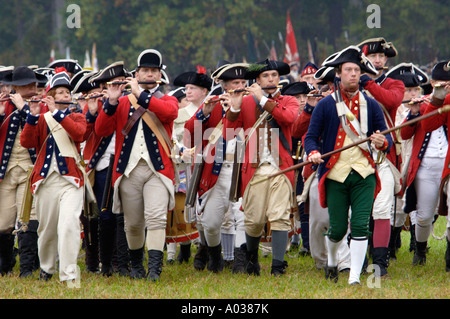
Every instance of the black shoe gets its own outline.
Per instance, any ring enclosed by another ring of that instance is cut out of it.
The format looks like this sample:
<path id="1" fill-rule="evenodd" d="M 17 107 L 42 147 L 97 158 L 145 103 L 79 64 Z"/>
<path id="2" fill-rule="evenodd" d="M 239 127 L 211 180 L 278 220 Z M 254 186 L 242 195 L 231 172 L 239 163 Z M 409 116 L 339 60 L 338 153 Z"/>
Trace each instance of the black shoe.
<path id="1" fill-rule="evenodd" d="M 146 272 L 143 265 L 144 254 L 143 256 L 144 248 L 140 248 L 142 249 L 130 250 L 129 249 L 131 264 L 131 268 L 129 276 L 134 279 L 141 279 L 145 277 L 146 273 Z"/>
<path id="2" fill-rule="evenodd" d="M 380 270 L 379 275 L 381 277 L 385 276 L 388 274 L 387 269 L 389 265 L 389 249 L 386 247 L 375 247 L 372 252 L 373 264 L 377 265 L 378 266 Z M 378 272 L 375 272 L 375 275 L 378 275 Z"/>
<path id="3" fill-rule="evenodd" d="M 20 269 L 20 273 L 19 277 L 24 278 L 32 276 L 33 271 L 36 269 L 36 260 L 38 260 L 38 246 L 37 242 L 38 240 L 37 229 L 39 224 L 37 220 L 30 220 L 27 226 L 27 231 L 21 231 L 17 234 L 18 244 L 18 249 Z"/>
<path id="4" fill-rule="evenodd" d="M 427 246 L 427 242 L 417 242 L 416 240 L 415 246 L 415 250 L 412 263 L 414 266 L 418 265 L 422 265 L 422 266 L 426 264 L 426 256 Z"/>
<path id="5" fill-rule="evenodd" d="M 283 275 L 286 271 L 285 270 L 288 266 L 288 265 L 287 261 L 281 261 L 274 259 L 272 261 L 271 271 L 271 275 L 275 276 L 275 277 Z"/>
<path id="6" fill-rule="evenodd" d="M 260 275 L 260 265 L 258 259 L 258 249 L 257 249 L 253 251 L 246 251 L 246 272 L 251 275 L 261 276 Z"/>
<path id="7" fill-rule="evenodd" d="M 232 271 L 234 274 L 241 273 L 245 273 L 246 271 L 245 263 L 246 255 L 246 244 L 244 244 L 240 246 L 242 247 L 237 248 L 237 246 L 234 250 L 234 258 L 235 256 L 234 262 L 232 267 Z"/>
<path id="8" fill-rule="evenodd" d="M 39 280 L 44 281 L 48 281 L 52 278 L 52 274 L 49 274 L 44 271 L 41 268 L 39 275 Z"/>
<path id="9" fill-rule="evenodd" d="M 337 266 L 332 267 L 326 266 L 325 267 L 325 279 L 332 281 L 336 283 L 337 283 L 338 279 L 338 273 Z"/>
<path id="10" fill-rule="evenodd" d="M 207 248 L 205 245 L 199 244 L 198 247 L 196 255 L 194 256 L 194 260 L 193 262 L 194 268 L 198 270 L 202 270 L 206 267 L 208 260 L 208 253 Z"/>
<path id="11" fill-rule="evenodd" d="M 220 243 L 219 245 L 218 245 L 214 247 L 209 247 L 208 245 L 208 250 L 209 260 L 207 266 L 208 270 L 214 272 L 212 273 L 217 273 L 223 271 L 224 265 L 224 261 L 222 255 L 222 247 Z"/>
<path id="12" fill-rule="evenodd" d="M 450 272 L 450 242 L 447 238 L 447 246 L 445 256 L 446 268 L 445 266 L 446 272 Z"/>
<path id="13" fill-rule="evenodd" d="M 12 272 L 13 259 L 14 255 L 14 244 L 15 236 L 11 233 L 0 233 L 0 275 L 4 276 Z"/>
<path id="14" fill-rule="evenodd" d="M 180 248 L 179 253 L 177 257 L 177 261 L 181 264 L 184 262 L 188 263 L 191 255 L 191 245 L 190 243 L 188 244 L 180 244 Z"/>
<path id="15" fill-rule="evenodd" d="M 147 281 L 150 281 L 155 282 L 160 280 L 160 275 L 162 271 L 163 260 L 163 256 L 164 256 L 163 252 L 158 250 L 149 250 L 148 253 L 148 266 Z"/>
<path id="16" fill-rule="evenodd" d="M 302 246 L 299 251 L 298 255 L 304 257 L 304 256 L 308 256 L 312 253 L 310 253 L 310 249 Z"/>

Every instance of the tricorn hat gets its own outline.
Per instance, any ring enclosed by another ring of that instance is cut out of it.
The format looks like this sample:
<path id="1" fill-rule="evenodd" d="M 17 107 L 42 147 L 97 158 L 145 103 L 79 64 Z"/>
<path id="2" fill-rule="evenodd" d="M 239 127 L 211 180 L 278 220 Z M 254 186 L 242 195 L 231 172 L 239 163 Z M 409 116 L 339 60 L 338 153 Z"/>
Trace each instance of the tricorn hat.
<path id="1" fill-rule="evenodd" d="M 109 65 L 103 69 L 98 72 L 93 76 L 90 79 L 91 82 L 95 82 L 102 83 L 107 82 L 115 78 L 123 76 L 128 77 L 132 75 L 124 68 L 124 62 L 122 61 L 118 61 Z"/>
<path id="2" fill-rule="evenodd" d="M 14 70 L 14 66 L 1 66 L 0 69 L 0 82 L 2 82 L 2 79 L 6 76 L 12 74 L 13 70 Z"/>
<path id="3" fill-rule="evenodd" d="M 46 67 L 55 69 L 59 67 L 63 67 L 66 71 L 70 73 L 75 74 L 81 71 L 82 69 L 81 65 L 79 64 L 77 60 L 69 59 L 60 59 L 52 62 Z"/>
<path id="4" fill-rule="evenodd" d="M 266 59 L 267 60 L 262 61 L 249 65 L 246 75 L 246 79 L 255 79 L 262 73 L 266 71 L 273 70 L 279 71 L 278 72 L 280 76 L 289 74 L 290 72 L 290 65 L 284 62 Z"/>
<path id="5" fill-rule="evenodd" d="M 87 92 L 88 92 L 94 89 L 100 88 L 100 83 L 96 81 L 90 81 L 91 77 L 92 77 L 97 74 L 94 71 L 84 70 L 75 75 L 71 80 L 70 83 L 73 88 L 72 90 L 72 94 Z"/>
<path id="6" fill-rule="evenodd" d="M 173 84 L 176 86 L 180 86 L 184 87 L 188 84 L 190 84 L 209 89 L 210 90 L 212 86 L 212 79 L 208 76 L 206 75 L 206 71 L 203 67 L 198 67 L 198 72 L 191 71 L 185 72 L 177 76 L 174 80 Z"/>
<path id="7" fill-rule="evenodd" d="M 212 73 L 211 77 L 216 80 L 223 80 L 228 81 L 226 80 L 242 79 L 246 79 L 246 74 L 248 66 L 249 68 L 249 63 L 235 63 L 231 64 L 231 63 L 221 67 L 214 72 Z"/>
<path id="8" fill-rule="evenodd" d="M 48 78 L 44 75 L 37 73 L 26 66 L 19 66 L 11 72 L 5 74 L 1 82 L 7 85 L 24 86 L 33 83 L 39 83 L 41 82 L 46 83 Z"/>
<path id="9" fill-rule="evenodd" d="M 186 91 L 185 87 L 180 87 L 168 93 L 169 96 L 173 96 L 177 98 L 178 102 L 179 101 L 184 97 L 186 96 Z"/>
<path id="10" fill-rule="evenodd" d="M 336 75 L 334 67 L 326 67 L 324 66 L 317 70 L 318 71 L 314 74 L 314 78 L 320 81 L 316 84 L 323 85 L 327 84 L 327 82 L 334 82 L 335 76 Z"/>
<path id="11" fill-rule="evenodd" d="M 388 57 L 395 57 L 398 53 L 396 49 L 392 43 L 391 42 L 387 42 L 384 38 L 380 37 L 378 38 L 374 38 L 368 39 L 358 44 L 358 46 L 366 56 L 373 53 L 383 53 Z"/>
<path id="12" fill-rule="evenodd" d="M 304 81 L 299 81 L 301 82 L 294 82 L 285 86 L 286 87 L 282 88 L 281 93 L 283 95 L 288 95 L 293 96 L 301 94 L 307 94 L 313 90 L 314 88 L 308 83 Z"/>
<path id="13" fill-rule="evenodd" d="M 386 76 L 391 78 L 403 81 L 406 87 L 414 87 L 422 85 L 429 81 L 427 74 L 419 68 L 412 63 L 400 63 L 387 72 Z"/>
<path id="14" fill-rule="evenodd" d="M 343 63 L 350 62 L 354 63 L 360 66 L 362 72 L 377 75 L 378 73 L 374 66 L 361 50 L 358 46 L 350 46 L 332 55 L 325 60 L 322 65 L 328 67 L 336 67 L 343 64 Z"/>
<path id="15" fill-rule="evenodd" d="M 436 64 L 433 68 L 431 73 L 431 77 L 433 80 L 444 81 L 450 81 L 450 61 L 444 61 Z"/>

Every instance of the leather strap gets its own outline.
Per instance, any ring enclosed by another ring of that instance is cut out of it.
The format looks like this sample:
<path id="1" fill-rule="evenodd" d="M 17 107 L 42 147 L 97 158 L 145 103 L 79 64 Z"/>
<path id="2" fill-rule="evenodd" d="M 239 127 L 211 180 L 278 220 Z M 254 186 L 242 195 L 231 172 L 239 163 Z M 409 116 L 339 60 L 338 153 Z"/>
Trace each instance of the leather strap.
<path id="1" fill-rule="evenodd" d="M 156 114 L 142 107 L 137 103 L 137 99 L 133 94 L 129 94 L 128 97 L 132 105 L 136 110 L 133 114 L 137 112 L 139 114 L 136 120 L 142 116 L 142 118 L 156 136 L 158 140 L 161 144 L 168 156 L 172 158 L 170 150 L 171 140 L 166 131 L 163 125 L 156 115 Z M 128 122 L 126 126 L 130 129 L 134 123 L 130 127 Z M 128 135 L 129 129 L 127 133 Z M 124 133 L 124 131 L 121 132 Z"/>

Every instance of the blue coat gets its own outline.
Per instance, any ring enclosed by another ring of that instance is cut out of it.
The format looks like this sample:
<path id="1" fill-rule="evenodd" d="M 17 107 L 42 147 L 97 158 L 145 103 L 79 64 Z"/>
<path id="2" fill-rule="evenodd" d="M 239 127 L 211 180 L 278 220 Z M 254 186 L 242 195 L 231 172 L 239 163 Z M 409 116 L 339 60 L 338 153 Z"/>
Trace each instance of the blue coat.
<path id="1" fill-rule="evenodd" d="M 306 155 L 317 149 L 323 155 L 341 147 L 335 144 L 339 135 L 341 136 L 340 141 L 344 141 L 345 132 L 341 127 L 337 113 L 335 99 L 330 95 L 319 101 L 313 112 L 306 136 L 304 142 Z M 372 135 L 377 129 L 381 132 L 387 130 L 387 126 L 384 118 L 382 109 L 376 101 L 364 94 L 367 103 L 368 131 L 367 136 Z M 327 207 L 325 199 L 325 192 L 324 181 L 327 174 L 337 161 L 339 157 L 340 152 L 330 157 L 323 158 L 324 162 L 319 165 L 318 171 L 320 200 L 323 207 Z M 388 153 L 393 143 L 391 136 L 387 134 L 388 147 L 384 152 Z M 364 155 L 366 156 L 374 169 L 375 164 L 369 152 L 363 151 Z M 379 187 L 379 180 L 377 175 L 377 184 Z M 377 187 L 376 195 L 380 188 Z"/>

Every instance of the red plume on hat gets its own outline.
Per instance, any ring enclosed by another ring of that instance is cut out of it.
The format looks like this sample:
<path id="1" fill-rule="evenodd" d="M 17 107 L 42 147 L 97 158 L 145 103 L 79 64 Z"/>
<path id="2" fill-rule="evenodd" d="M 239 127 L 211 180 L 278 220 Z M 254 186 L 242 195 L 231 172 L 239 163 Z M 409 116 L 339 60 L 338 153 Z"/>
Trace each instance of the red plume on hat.
<path id="1" fill-rule="evenodd" d="M 55 74 L 63 72 L 69 73 L 68 72 L 66 69 L 67 68 L 61 67 L 56 67 L 55 70 Z"/>
<path id="2" fill-rule="evenodd" d="M 367 44 L 363 46 L 361 50 L 364 54 L 365 55 L 367 56 L 368 50 L 368 45 Z"/>
<path id="3" fill-rule="evenodd" d="M 197 73 L 202 74 L 206 74 L 207 72 L 206 68 L 200 65 L 197 65 Z"/>

